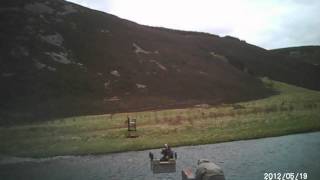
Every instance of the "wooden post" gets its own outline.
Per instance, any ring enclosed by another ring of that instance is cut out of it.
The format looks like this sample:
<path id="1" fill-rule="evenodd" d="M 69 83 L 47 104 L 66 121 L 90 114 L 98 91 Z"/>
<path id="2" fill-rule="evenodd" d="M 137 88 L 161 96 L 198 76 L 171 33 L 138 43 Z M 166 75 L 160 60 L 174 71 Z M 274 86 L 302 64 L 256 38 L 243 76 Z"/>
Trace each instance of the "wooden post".
<path id="1" fill-rule="evenodd" d="M 128 130 L 128 136 L 126 137 L 130 138 L 134 138 L 138 137 L 137 133 L 136 124 L 136 119 L 130 119 L 128 116 L 127 120 Z"/>

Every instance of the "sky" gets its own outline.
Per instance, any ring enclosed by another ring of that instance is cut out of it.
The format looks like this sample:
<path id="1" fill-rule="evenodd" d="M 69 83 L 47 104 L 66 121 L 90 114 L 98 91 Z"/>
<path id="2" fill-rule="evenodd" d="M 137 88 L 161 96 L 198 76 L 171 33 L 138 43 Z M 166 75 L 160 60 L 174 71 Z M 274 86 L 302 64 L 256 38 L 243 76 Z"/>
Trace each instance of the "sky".
<path id="1" fill-rule="evenodd" d="M 320 45 L 320 0 L 67 0 L 75 3 L 94 9 L 106 12 L 128 20 L 136 22 L 140 24 L 154 26 L 163 27 L 182 30 L 206 32 L 222 36 L 231 35 L 252 44 L 268 49 L 309 45 Z"/>

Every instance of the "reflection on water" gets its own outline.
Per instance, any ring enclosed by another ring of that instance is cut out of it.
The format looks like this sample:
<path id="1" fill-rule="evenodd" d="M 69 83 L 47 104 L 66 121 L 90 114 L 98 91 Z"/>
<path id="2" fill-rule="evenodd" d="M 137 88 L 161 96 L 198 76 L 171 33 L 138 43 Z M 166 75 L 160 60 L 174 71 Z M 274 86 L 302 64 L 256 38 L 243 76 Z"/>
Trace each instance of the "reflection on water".
<path id="1" fill-rule="evenodd" d="M 66 156 L 51 158 L 40 159 L 22 158 L 0 158 L 0 179 L 11 180 L 25 179 L 40 180 L 46 179 L 47 180 L 102 180 L 125 179 L 150 180 L 154 179 L 159 180 L 174 180 L 181 179 L 181 172 L 182 168 L 189 167 L 195 169 L 197 160 L 201 158 L 206 158 L 211 160 L 220 166 L 224 171 L 227 180 L 237 180 L 260 179 L 264 178 L 263 174 L 270 172 L 278 172 L 283 173 L 288 172 L 301 173 L 308 172 L 308 179 L 320 179 L 320 132 L 310 133 L 244 141 L 238 141 L 218 144 L 194 146 L 173 148 L 178 153 L 177 172 L 170 174 L 152 174 L 148 155 L 148 151 L 144 151 L 121 153 L 107 155 L 87 156 Z M 150 150 L 156 155 L 160 156 L 159 150 Z"/>

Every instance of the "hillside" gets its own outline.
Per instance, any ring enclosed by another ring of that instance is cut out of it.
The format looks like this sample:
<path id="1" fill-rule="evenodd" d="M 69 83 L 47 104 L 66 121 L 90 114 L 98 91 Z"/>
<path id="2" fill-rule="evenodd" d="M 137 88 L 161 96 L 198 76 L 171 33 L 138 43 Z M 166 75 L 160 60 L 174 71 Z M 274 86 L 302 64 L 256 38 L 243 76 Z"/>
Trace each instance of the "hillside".
<path id="1" fill-rule="evenodd" d="M 272 52 L 290 57 L 301 61 L 319 66 L 320 62 L 320 46 L 302 46 L 300 47 L 294 47 L 278 49 L 271 50 L 271 52 Z"/>
<path id="2" fill-rule="evenodd" d="M 174 109 L 153 111 L 146 111 L 126 113 L 120 113 L 89 116 L 76 116 L 69 118 L 58 119 L 48 122 L 42 122 L 23 125 L 14 125 L 9 128 L 4 127 L 0 127 L 0 154 L 5 156 L 46 157 L 51 156 L 72 155 L 101 154 L 125 151 L 133 151 L 147 149 L 161 148 L 162 144 L 167 143 L 173 146 L 208 144 L 220 142 L 284 135 L 288 134 L 315 131 L 320 131 L 320 92 L 306 89 L 271 80 L 264 78 L 262 81 L 277 90 L 279 94 L 271 96 L 267 98 L 238 103 L 219 105 L 212 107 L 199 107 Z M 138 130 L 139 138 L 126 138 L 127 130 L 127 126 L 124 120 L 127 116 L 138 119 Z"/>
<path id="3" fill-rule="evenodd" d="M 265 97 L 273 93 L 263 85 L 257 76 L 267 76 L 273 79 L 286 82 L 313 89 L 320 89 L 320 84 L 316 82 L 320 74 L 319 67 L 307 63 L 292 61 L 289 57 L 275 54 L 232 37 L 221 37 L 205 33 L 189 32 L 144 26 L 117 17 L 109 14 L 96 11 L 60 0 L 53 1 L 37 0 L 17 0 L 13 1 L 5 0 L 0 10 L 1 17 L 0 80 L 2 87 L 0 91 L 1 104 L 0 111 L 1 124 L 6 124 L 80 115 L 97 114 L 188 106 L 205 103 L 214 104 L 237 102 Z"/>

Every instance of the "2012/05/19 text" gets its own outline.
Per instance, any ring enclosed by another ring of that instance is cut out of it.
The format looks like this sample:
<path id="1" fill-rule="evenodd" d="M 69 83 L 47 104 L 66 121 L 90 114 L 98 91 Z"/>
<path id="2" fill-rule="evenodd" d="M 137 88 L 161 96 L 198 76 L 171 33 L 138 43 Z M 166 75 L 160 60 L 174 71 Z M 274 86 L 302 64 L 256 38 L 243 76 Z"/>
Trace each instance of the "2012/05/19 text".
<path id="1" fill-rule="evenodd" d="M 279 173 L 264 173 L 264 180 L 307 180 L 308 178 L 308 174 L 306 173 L 295 173 L 291 172 L 281 173 L 277 172 Z"/>

